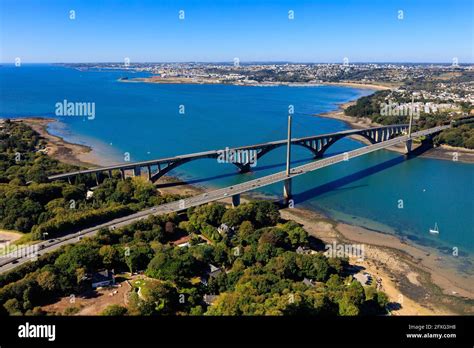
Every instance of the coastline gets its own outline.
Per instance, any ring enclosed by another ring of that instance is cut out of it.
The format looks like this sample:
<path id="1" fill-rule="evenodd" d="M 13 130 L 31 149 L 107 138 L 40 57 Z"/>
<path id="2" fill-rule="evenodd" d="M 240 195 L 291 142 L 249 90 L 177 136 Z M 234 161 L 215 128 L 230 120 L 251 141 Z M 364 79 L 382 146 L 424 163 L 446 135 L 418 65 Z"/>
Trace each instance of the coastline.
<path id="1" fill-rule="evenodd" d="M 447 267 L 437 255 L 419 246 L 405 243 L 396 236 L 332 220 L 320 213 L 301 208 L 285 209 L 281 210 L 281 214 L 284 219 L 291 219 L 302 225 L 309 234 L 327 244 L 335 243 L 364 245 L 364 255 L 363 260 L 350 257 L 350 264 L 361 267 L 375 279 L 380 278 L 382 290 L 386 292 L 392 302 L 401 304 L 401 309 L 392 311 L 392 315 L 439 315 L 470 314 L 474 313 L 472 282 L 469 278 L 454 272 L 452 267 Z"/>
<path id="2" fill-rule="evenodd" d="M 453 161 L 455 151 L 457 154 L 457 161 L 463 163 L 469 163 L 474 164 L 474 150 L 453 147 L 446 145 L 440 145 L 440 146 L 432 148 L 421 154 L 417 155 L 419 157 Z M 318 114 L 313 114 L 313 116 L 334 119 L 344 122 L 345 124 L 354 129 L 358 129 L 372 127 L 384 126 L 375 122 L 374 122 L 368 118 L 359 118 L 345 115 L 344 111 L 347 107 L 355 104 L 355 101 L 339 104 L 339 106 L 336 110 Z M 399 145 L 388 147 L 387 150 L 403 154 L 407 153 L 406 152 L 404 145 L 400 144 Z M 349 136 L 353 139 L 370 146 L 370 143 L 366 138 Z M 413 150 L 416 150 L 417 146 L 420 145 L 413 142 Z"/>
<path id="3" fill-rule="evenodd" d="M 47 129 L 50 123 L 59 122 L 58 119 L 37 117 L 25 117 L 23 118 L 12 118 L 11 122 L 22 122 L 29 126 L 43 137 L 47 141 L 46 153 L 60 161 L 65 163 L 82 167 L 92 167 L 99 166 L 102 160 L 93 151 L 92 147 L 84 145 L 71 143 L 63 139 L 62 137 L 51 134 Z"/>
<path id="4" fill-rule="evenodd" d="M 207 78 L 203 79 L 195 78 L 162 78 L 158 76 L 150 76 L 152 77 L 126 78 L 122 78 L 118 79 L 119 82 L 132 83 L 172 84 L 189 84 L 194 85 L 198 84 L 203 85 L 223 85 L 242 86 L 265 87 L 281 86 L 298 87 L 330 86 L 339 86 L 356 88 L 360 89 L 381 90 L 385 90 L 393 88 L 395 86 L 376 83 L 340 82 L 256 82 L 252 81 L 247 83 L 239 82 L 225 82 L 221 80 Z"/>
<path id="5" fill-rule="evenodd" d="M 400 302 L 400 294 L 404 300 L 401 308 L 391 314 L 404 315 L 416 314 L 433 315 L 437 314 L 446 315 L 459 313 L 456 303 L 465 299 L 474 299 L 474 292 L 468 278 L 464 277 L 445 265 L 440 265 L 438 256 L 417 245 L 407 244 L 395 236 L 333 220 L 321 213 L 306 209 L 297 208 L 291 209 L 281 209 L 282 218 L 294 220 L 303 225 L 310 234 L 328 244 L 334 241 L 338 243 L 362 244 L 366 246 L 366 256 L 363 262 L 351 258 L 351 263 L 363 267 L 376 278 L 381 278 L 383 287 L 392 302 Z M 90 167 L 100 165 L 101 161 L 100 157 L 96 155 L 91 147 L 71 143 L 58 136 L 53 135 L 48 132 L 48 124 L 58 120 L 33 117 L 13 120 L 24 122 L 32 127 L 47 141 L 49 150 L 48 154 L 57 159 L 72 164 Z M 162 193 L 173 193 L 191 195 L 202 193 L 204 189 L 189 184 L 179 179 L 168 176 L 161 179 L 157 186 L 158 190 Z M 446 303 L 445 309 L 436 308 L 435 304 Z M 474 308 L 467 308 L 467 313 L 474 313 Z M 223 201 L 227 204 L 231 203 L 230 198 Z M 248 197 L 241 200 L 244 202 L 249 200 Z M 433 296 L 437 302 L 430 301 Z"/>
<path id="6" fill-rule="evenodd" d="M 322 82 L 321 85 L 334 86 L 342 86 L 356 88 L 361 89 L 382 90 L 388 90 L 393 88 L 397 86 L 398 85 L 391 84 L 371 83 L 348 82 Z"/>

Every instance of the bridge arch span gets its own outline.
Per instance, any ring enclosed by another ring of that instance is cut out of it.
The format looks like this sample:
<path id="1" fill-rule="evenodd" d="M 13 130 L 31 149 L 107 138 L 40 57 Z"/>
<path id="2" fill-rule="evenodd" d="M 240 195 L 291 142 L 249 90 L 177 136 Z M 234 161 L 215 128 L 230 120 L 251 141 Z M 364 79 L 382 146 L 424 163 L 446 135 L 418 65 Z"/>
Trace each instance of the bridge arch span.
<path id="1" fill-rule="evenodd" d="M 374 144 L 391 139 L 396 136 L 400 135 L 403 131 L 405 129 L 401 127 L 399 128 L 395 128 L 387 129 L 389 128 L 384 129 L 371 131 L 348 134 L 333 138 L 317 152 L 317 157 L 322 157 L 327 149 L 339 140 L 348 137 L 352 137 L 359 138 L 367 140 L 372 144 Z"/>
<path id="2" fill-rule="evenodd" d="M 339 140 L 345 138 L 347 135 L 342 135 L 344 136 L 325 138 L 320 138 L 320 147 L 317 142 L 314 147 L 304 142 L 295 142 L 291 144 L 293 145 L 300 146 L 309 150 L 313 155 L 315 159 L 321 157 L 327 149 Z M 257 160 L 259 159 L 271 151 L 277 148 L 288 145 L 286 143 L 284 144 L 280 144 L 274 145 L 270 147 L 270 146 L 257 153 Z M 367 134 L 354 134 L 359 135 L 364 138 L 368 140 L 373 144 L 377 141 L 371 137 Z M 247 172 L 251 168 L 246 168 Z M 324 144 L 323 139 L 326 139 Z"/>
<path id="3" fill-rule="evenodd" d="M 336 136 L 324 137 L 319 139 L 314 143 L 314 147 L 306 143 L 306 141 L 297 142 L 293 142 L 292 145 L 301 146 L 311 151 L 315 159 L 323 156 L 326 150 L 339 140 L 344 138 L 353 136 L 362 138 L 368 140 L 372 144 L 373 144 L 390 139 L 401 133 L 403 129 L 401 128 L 386 129 L 382 129 L 378 131 L 372 131 L 346 134 L 340 134 Z M 269 146 L 257 153 L 257 160 L 264 156 L 269 152 L 275 149 L 286 145 L 286 143 L 281 144 L 277 144 Z M 247 166 L 243 169 L 248 172 L 251 168 Z M 307 143 L 313 144 L 314 141 L 308 140 Z"/>
<path id="4" fill-rule="evenodd" d="M 354 136 L 356 138 L 361 138 L 367 140 L 372 144 L 374 144 L 378 142 L 372 137 L 368 134 L 364 133 L 357 133 L 359 134 L 355 134 L 351 135 Z"/>
<path id="5" fill-rule="evenodd" d="M 257 152 L 257 158 L 256 156 L 257 163 L 260 158 L 261 158 L 268 153 L 278 148 L 285 147 L 287 146 L 287 143 L 283 143 L 281 144 L 274 144 L 270 146 L 268 146 L 261 150 Z M 292 143 L 292 145 L 300 146 L 312 152 L 315 158 L 317 154 L 317 150 L 306 144 L 302 143 Z M 240 170 L 242 173 L 249 172 L 251 168 L 249 164 L 244 164 Z"/>
<path id="6" fill-rule="evenodd" d="M 171 163 L 162 169 L 161 169 L 148 177 L 151 182 L 155 182 L 160 178 L 168 173 L 172 170 L 180 166 L 193 161 L 207 159 L 217 159 L 219 155 L 210 155 L 205 157 L 189 158 L 185 158 Z M 245 165 L 238 163 L 233 162 L 229 162 L 227 163 L 232 164 L 236 166 L 239 170 L 239 171 L 244 172 L 244 169 Z"/>
<path id="7" fill-rule="evenodd" d="M 205 157 L 191 158 L 187 158 L 176 161 L 168 165 L 162 169 L 155 173 L 150 176 L 150 182 L 156 182 L 160 178 L 168 173 L 172 170 L 180 166 L 193 161 L 205 159 L 217 159 L 219 155 L 210 155 Z M 257 152 L 257 156 L 256 160 L 260 159 L 264 155 L 273 150 L 281 147 L 286 146 L 286 142 L 285 144 L 277 144 L 267 147 L 262 150 Z M 228 162 L 229 164 L 233 164 L 238 168 L 241 173 L 245 173 L 251 171 L 250 163 L 246 164 L 235 162 Z M 301 146 L 311 151 L 316 158 L 317 150 L 314 149 L 306 144 L 300 143 L 295 143 L 291 145 Z M 245 151 L 252 150 L 253 149 L 248 149 Z"/>
<path id="8" fill-rule="evenodd" d="M 141 175 L 141 171 L 144 167 L 148 169 L 148 179 L 154 182 L 172 170 L 191 161 L 208 158 L 219 159 L 221 151 L 212 150 L 199 153 L 190 154 L 162 159 L 145 161 L 92 169 L 84 170 L 63 174 L 59 174 L 48 177 L 49 180 L 69 179 L 85 174 L 96 174 L 96 181 L 98 182 L 102 172 L 108 172 L 110 177 L 113 170 L 120 170 L 123 178 L 126 170 L 133 170 L 133 176 Z M 374 127 L 365 129 L 349 130 L 327 134 L 323 134 L 301 138 L 292 139 L 292 145 L 300 146 L 308 150 L 313 154 L 314 158 L 322 157 L 326 150 L 340 139 L 350 136 L 356 136 L 366 139 L 372 144 L 379 143 L 390 139 L 399 134 L 408 130 L 409 125 L 403 124 L 399 124 L 390 126 Z M 286 139 L 277 141 L 254 145 L 240 147 L 226 150 L 236 151 L 238 160 L 241 161 L 245 158 L 251 163 L 244 164 L 236 161 L 225 161 L 236 166 L 242 173 L 250 171 L 253 164 L 252 160 L 258 160 L 274 149 L 281 147 L 285 147 L 287 143 Z M 248 151 L 255 151 L 255 157 L 253 153 L 244 153 Z"/>

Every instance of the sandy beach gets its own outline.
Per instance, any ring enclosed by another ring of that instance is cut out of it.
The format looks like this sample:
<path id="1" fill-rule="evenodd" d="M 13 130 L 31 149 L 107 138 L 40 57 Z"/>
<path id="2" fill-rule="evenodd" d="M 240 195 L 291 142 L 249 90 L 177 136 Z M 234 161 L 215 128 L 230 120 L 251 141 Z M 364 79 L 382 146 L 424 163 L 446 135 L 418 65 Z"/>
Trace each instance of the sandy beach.
<path id="1" fill-rule="evenodd" d="M 11 120 L 14 122 L 23 122 L 40 134 L 47 142 L 46 153 L 62 162 L 82 167 L 96 167 L 100 165 L 101 161 L 99 157 L 93 152 L 91 147 L 72 143 L 66 141 L 60 137 L 49 133 L 47 129 L 49 123 L 58 122 L 56 119 L 35 117 L 30 117 L 26 118 L 16 118 Z"/>
<path id="2" fill-rule="evenodd" d="M 390 84 L 375 83 L 343 82 L 261 82 L 263 83 L 252 81 L 227 81 L 216 78 L 205 78 L 183 77 L 169 77 L 163 78 L 159 76 L 150 76 L 152 77 L 129 78 L 123 78 L 119 79 L 120 82 L 131 83 L 143 83 L 166 84 L 223 84 L 241 86 L 296 86 L 294 87 L 303 86 L 343 86 L 361 89 L 382 90 L 390 89 L 396 87 L 396 85 Z"/>
<path id="3" fill-rule="evenodd" d="M 386 90 L 398 87 L 398 85 L 387 83 L 388 84 L 376 83 L 370 83 L 350 82 L 323 82 L 322 85 L 344 86 L 362 89 L 381 90 Z"/>
<path id="4" fill-rule="evenodd" d="M 472 300 L 474 296 L 472 275 L 462 275 L 455 271 L 455 265 L 448 264 L 446 255 L 442 258 L 432 251 L 405 243 L 395 236 L 331 220 L 321 214 L 304 209 L 295 208 L 281 210 L 281 214 L 284 219 L 293 220 L 301 224 L 307 230 L 309 234 L 321 240 L 326 244 L 335 243 L 364 245 L 364 256 L 363 260 L 351 258 L 350 263 L 362 267 L 376 279 L 381 278 L 381 289 L 386 292 L 392 302 L 401 304 L 401 309 L 391 311 L 393 315 L 435 315 L 468 314 L 474 313 L 474 306 Z"/>
<path id="5" fill-rule="evenodd" d="M 446 262 L 446 257 L 440 258 L 438 254 L 418 246 L 409 245 L 395 236 L 331 220 L 322 214 L 304 209 L 281 209 L 282 218 L 294 220 L 303 225 L 310 234 L 328 244 L 333 242 L 365 245 L 365 256 L 363 260 L 351 259 L 351 263 L 361 266 L 374 277 L 382 280 L 382 290 L 386 292 L 392 302 L 401 304 L 401 308 L 391 313 L 395 315 L 473 314 L 474 308 L 472 301 L 474 295 L 472 276 L 463 275 L 455 271 L 456 262 L 451 263 Z M 68 143 L 61 138 L 47 133 L 47 125 L 55 119 L 25 118 L 20 120 L 30 125 L 48 142 L 49 155 L 68 163 L 84 166 L 97 166 L 101 163 L 99 158 L 90 147 Z M 204 192 L 202 188 L 193 186 L 172 177 L 164 177 L 157 182 L 157 188 L 160 192 L 191 196 Z M 230 198 L 223 203 L 231 204 Z M 242 202 L 248 201 L 248 197 L 242 199 Z M 464 262 L 474 262 L 470 259 Z M 472 302 L 467 303 L 468 298 Z"/>

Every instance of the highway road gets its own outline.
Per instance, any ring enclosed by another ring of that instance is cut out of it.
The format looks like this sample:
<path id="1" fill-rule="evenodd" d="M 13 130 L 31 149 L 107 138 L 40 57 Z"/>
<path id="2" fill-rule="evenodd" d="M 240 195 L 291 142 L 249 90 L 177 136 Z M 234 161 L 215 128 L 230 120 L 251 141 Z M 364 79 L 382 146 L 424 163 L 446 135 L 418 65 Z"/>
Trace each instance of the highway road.
<path id="1" fill-rule="evenodd" d="M 351 151 L 314 161 L 291 169 L 290 176 L 287 176 L 285 171 L 280 172 L 256 179 L 240 184 L 215 190 L 185 199 L 157 206 L 83 230 L 62 237 L 41 242 L 36 244 L 39 250 L 36 254 L 23 256 L 21 252 L 16 255 L 8 254 L 0 257 L 0 273 L 10 270 L 34 257 L 50 252 L 64 245 L 76 242 L 85 237 L 93 236 L 103 227 L 113 229 L 128 225 L 141 219 L 145 219 L 150 215 L 158 215 L 185 210 L 192 207 L 224 199 L 276 183 L 322 168 L 338 163 L 348 161 L 353 158 L 398 144 L 404 144 L 409 138 L 407 134 L 393 139 L 375 144 L 362 147 Z M 450 127 L 449 125 L 441 126 L 413 133 L 411 138 L 416 138 L 434 133 Z"/>

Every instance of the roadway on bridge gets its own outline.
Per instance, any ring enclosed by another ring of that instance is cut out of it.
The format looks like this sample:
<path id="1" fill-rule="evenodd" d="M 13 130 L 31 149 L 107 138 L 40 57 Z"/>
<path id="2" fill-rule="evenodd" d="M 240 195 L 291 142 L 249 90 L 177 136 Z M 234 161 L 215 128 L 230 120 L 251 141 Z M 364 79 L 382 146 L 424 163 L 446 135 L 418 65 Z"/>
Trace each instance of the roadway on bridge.
<path id="1" fill-rule="evenodd" d="M 100 173 L 115 170 L 132 170 L 137 167 L 142 167 L 164 165 L 185 160 L 192 160 L 202 158 L 215 158 L 224 150 L 210 150 L 201 152 L 181 155 L 177 156 L 151 160 L 134 162 L 129 162 L 110 166 L 81 170 L 72 172 L 53 175 L 48 177 L 49 180 L 57 180 L 69 178 L 80 175 Z M 388 129 L 395 127 L 409 126 L 405 124 L 398 124 L 394 125 L 368 128 L 366 129 L 354 129 L 346 130 L 334 133 L 321 134 L 316 136 L 312 136 L 292 139 L 291 143 L 296 145 L 302 142 L 333 137 L 340 137 L 354 135 L 372 131 Z M 250 150 L 256 150 L 271 146 L 282 146 L 287 144 L 287 139 L 238 147 L 226 150 L 236 152 Z"/>
<path id="2" fill-rule="evenodd" d="M 375 144 L 366 146 L 347 152 L 329 157 L 296 167 L 291 169 L 289 178 L 284 171 L 280 172 L 256 179 L 248 181 L 244 183 L 212 191 L 185 199 L 157 206 L 83 230 L 61 237 L 47 241 L 42 242 L 35 244 L 39 247 L 36 257 L 52 251 L 64 245 L 76 242 L 84 237 L 93 236 L 102 228 L 118 228 L 146 218 L 150 215 L 158 215 L 186 210 L 188 208 L 228 198 L 232 196 L 250 191 L 279 182 L 325 167 L 338 163 L 348 161 L 353 158 L 372 152 L 392 146 L 405 143 L 409 138 L 407 134 L 396 138 Z M 21 252 L 17 252 L 18 256 L 9 254 L 3 256 L 0 262 L 0 273 L 10 270 L 17 266 L 30 260 L 34 255 L 23 256 Z M 412 134 L 412 138 L 417 138 L 441 131 L 451 126 L 439 126 L 433 128 L 416 132 Z"/>

